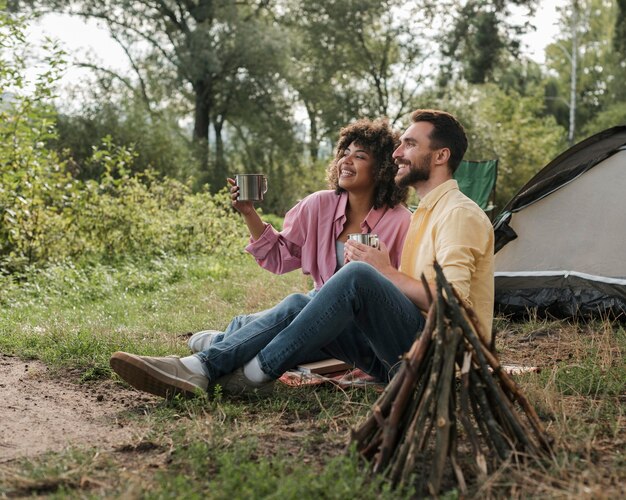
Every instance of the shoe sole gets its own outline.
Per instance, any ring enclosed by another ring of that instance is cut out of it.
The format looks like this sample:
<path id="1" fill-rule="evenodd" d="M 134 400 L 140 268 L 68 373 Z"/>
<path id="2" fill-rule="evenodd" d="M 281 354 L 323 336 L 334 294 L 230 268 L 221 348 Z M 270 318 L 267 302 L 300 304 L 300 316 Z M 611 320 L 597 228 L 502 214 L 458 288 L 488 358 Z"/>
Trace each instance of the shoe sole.
<path id="1" fill-rule="evenodd" d="M 121 378 L 136 389 L 146 392 L 168 399 L 173 398 L 177 393 L 186 398 L 191 398 L 196 396 L 198 391 L 203 391 L 200 387 L 166 373 L 141 359 L 125 353 L 120 352 L 114 354 L 110 360 L 110 366 Z"/>

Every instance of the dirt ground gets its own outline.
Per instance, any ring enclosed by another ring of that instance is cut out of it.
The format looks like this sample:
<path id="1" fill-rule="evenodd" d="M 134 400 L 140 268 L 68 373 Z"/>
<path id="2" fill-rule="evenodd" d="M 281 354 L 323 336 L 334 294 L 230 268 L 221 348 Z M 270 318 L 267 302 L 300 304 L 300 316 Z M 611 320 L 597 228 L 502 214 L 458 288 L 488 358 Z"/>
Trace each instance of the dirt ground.
<path id="1" fill-rule="evenodd" d="M 39 361 L 26 361 L 0 354 L 0 464 L 10 462 L 17 458 L 36 456 L 47 451 L 60 451 L 69 446 L 95 446 L 106 449 L 116 449 L 136 441 L 141 430 L 134 427 L 131 420 L 120 415 L 129 408 L 137 409 L 139 402 L 149 403 L 157 399 L 147 395 L 140 395 L 136 392 L 124 389 L 110 381 L 100 382 L 96 384 L 77 384 L 75 376 L 68 380 L 50 376 L 48 368 Z"/>
<path id="2" fill-rule="evenodd" d="M 101 449 L 119 449 L 140 441 L 142 430 L 137 422 L 123 413 L 140 411 L 143 404 L 150 405 L 160 399 L 125 388 L 109 380 L 83 384 L 78 384 L 79 374 L 67 373 L 65 378 L 53 373 L 42 363 L 34 360 L 24 361 L 18 358 L 0 354 L 0 463 L 6 463 L 22 457 L 34 457 L 48 451 L 58 452 L 68 447 L 96 446 Z"/>

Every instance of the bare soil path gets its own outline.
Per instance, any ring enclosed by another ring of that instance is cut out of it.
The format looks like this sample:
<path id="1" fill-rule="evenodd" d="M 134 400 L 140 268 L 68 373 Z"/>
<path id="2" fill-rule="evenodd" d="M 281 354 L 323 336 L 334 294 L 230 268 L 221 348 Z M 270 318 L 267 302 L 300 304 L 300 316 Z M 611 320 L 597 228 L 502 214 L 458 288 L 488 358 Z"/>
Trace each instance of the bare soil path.
<path id="1" fill-rule="evenodd" d="M 131 409 L 136 411 L 141 402 L 150 403 L 154 399 L 123 388 L 110 381 L 88 384 L 76 384 L 76 377 L 51 377 L 49 370 L 42 362 L 25 360 L 0 354 L 0 465 L 22 457 L 32 457 L 48 451 L 60 451 L 68 447 L 81 446 L 113 449 L 135 442 L 141 432 L 124 411 Z"/>

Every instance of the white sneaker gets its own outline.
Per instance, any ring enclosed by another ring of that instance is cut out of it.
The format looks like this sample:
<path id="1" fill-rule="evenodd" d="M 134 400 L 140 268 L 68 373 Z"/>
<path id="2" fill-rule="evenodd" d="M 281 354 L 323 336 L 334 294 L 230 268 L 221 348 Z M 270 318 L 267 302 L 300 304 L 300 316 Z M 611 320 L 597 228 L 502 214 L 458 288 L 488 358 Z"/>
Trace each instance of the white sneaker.
<path id="1" fill-rule="evenodd" d="M 201 352 L 209 348 L 214 341 L 217 335 L 222 333 L 221 331 L 213 330 L 206 330 L 195 333 L 191 336 L 188 341 L 188 345 L 192 352 L 195 353 Z"/>
<path id="2" fill-rule="evenodd" d="M 248 379 L 245 375 L 242 366 L 231 373 L 220 377 L 209 385 L 209 390 L 217 385 L 221 386 L 224 394 L 231 395 L 246 395 L 268 396 L 275 390 L 275 380 L 264 382 L 254 382 Z"/>

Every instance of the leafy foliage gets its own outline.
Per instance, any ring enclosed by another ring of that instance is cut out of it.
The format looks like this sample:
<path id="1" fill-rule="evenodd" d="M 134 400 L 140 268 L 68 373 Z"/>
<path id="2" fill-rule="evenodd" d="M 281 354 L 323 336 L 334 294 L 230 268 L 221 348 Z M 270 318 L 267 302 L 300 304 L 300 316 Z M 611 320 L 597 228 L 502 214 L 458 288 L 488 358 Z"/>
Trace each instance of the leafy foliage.
<path id="1" fill-rule="evenodd" d="M 113 143 L 131 149 L 136 153 L 131 167 L 133 172 L 139 172 L 151 169 L 162 175 L 172 177 L 182 181 L 199 177 L 199 164 L 193 156 L 189 139 L 184 136 L 184 132 L 171 114 L 164 111 L 157 114 L 149 112 L 143 103 L 119 89 L 120 97 L 116 99 L 118 91 L 113 87 L 109 87 L 108 97 L 97 92 L 82 96 L 75 91 L 69 98 L 83 103 L 79 112 L 65 111 L 60 113 L 57 118 L 57 135 L 48 145 L 56 151 L 66 151 L 72 156 L 68 166 L 74 176 L 83 180 L 92 179 L 97 180 L 102 173 L 93 162 L 89 162 L 94 147 L 99 147 L 105 137 L 110 136 Z"/>
<path id="2" fill-rule="evenodd" d="M 577 141 L 590 134 L 621 122 L 609 122 L 615 119 L 623 121 L 623 115 L 614 109 L 626 100 L 626 94 L 623 83 L 626 72 L 623 55 L 614 49 L 619 37 L 619 18 L 615 0 L 572 0 L 565 3 L 560 10 L 560 20 L 561 32 L 560 37 L 546 48 L 546 65 L 554 76 L 550 81 L 548 98 L 555 102 L 552 107 L 560 125 L 569 126 L 569 108 L 573 106 L 575 131 L 573 140 Z M 572 76 L 574 77 L 575 91 L 572 99 Z"/>
<path id="3" fill-rule="evenodd" d="M 471 0 L 459 3 L 452 29 L 443 36 L 443 55 L 447 63 L 442 72 L 441 83 L 445 85 L 454 77 L 461 77 L 469 83 L 479 84 L 491 81 L 495 70 L 506 61 L 505 54 L 519 55 L 519 36 L 529 28 L 515 23 L 511 19 L 511 5 L 527 7 L 528 12 L 532 12 L 536 2 L 532 0 Z"/>
<path id="4" fill-rule="evenodd" d="M 437 103 L 441 108 L 449 110 L 457 115 L 468 131 L 469 139 L 469 148 L 465 158 L 473 160 L 499 159 L 496 195 L 496 205 L 498 210 L 537 172 L 565 147 L 564 139 L 565 131 L 556 124 L 554 117 L 545 116 L 541 89 L 537 88 L 534 95 L 523 95 L 513 89 L 504 92 L 494 84 L 475 85 L 459 85 Z"/>
<path id="5" fill-rule="evenodd" d="M 0 270 L 4 273 L 21 273 L 30 267 L 69 259 L 113 261 L 171 253 L 180 254 L 220 252 L 224 255 L 240 253 L 246 235 L 232 208 L 226 191 L 214 195 L 204 192 L 193 194 L 188 186 L 168 178 L 159 179 L 151 169 L 133 175 L 132 169 L 136 154 L 130 149 L 114 145 L 110 137 L 105 138 L 101 146 L 93 151 L 88 161 L 92 169 L 102 171 L 101 180 L 79 180 L 70 175 L 67 163 L 45 145 L 56 136 L 52 104 L 53 88 L 63 64 L 63 53 L 52 44 L 46 61 L 50 69 L 38 77 L 32 92 L 28 93 L 28 83 L 24 77 L 26 61 L 21 52 L 24 41 L 21 20 L 2 15 L 0 37 L 4 57 L 0 62 L 0 89 L 3 99 L 0 115 L 0 215 Z"/>

